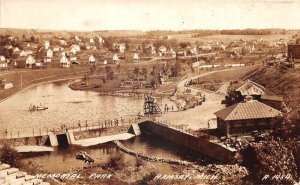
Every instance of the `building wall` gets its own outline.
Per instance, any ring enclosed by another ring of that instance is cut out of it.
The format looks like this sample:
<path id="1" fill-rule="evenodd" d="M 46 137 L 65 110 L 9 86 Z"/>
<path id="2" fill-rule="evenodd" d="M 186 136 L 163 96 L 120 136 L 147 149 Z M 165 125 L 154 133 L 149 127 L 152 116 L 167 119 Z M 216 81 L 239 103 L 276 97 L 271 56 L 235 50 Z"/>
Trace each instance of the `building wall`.
<path id="1" fill-rule="evenodd" d="M 231 135 L 239 134 L 250 133 L 256 130 L 260 131 L 270 129 L 273 127 L 271 118 L 266 118 L 268 119 L 258 119 L 244 120 L 232 121 L 228 122 L 228 130 L 229 128 L 228 134 Z"/>
<path id="2" fill-rule="evenodd" d="M 300 59 L 300 45 L 288 45 L 288 56 L 289 58 L 293 57 L 295 59 Z"/>

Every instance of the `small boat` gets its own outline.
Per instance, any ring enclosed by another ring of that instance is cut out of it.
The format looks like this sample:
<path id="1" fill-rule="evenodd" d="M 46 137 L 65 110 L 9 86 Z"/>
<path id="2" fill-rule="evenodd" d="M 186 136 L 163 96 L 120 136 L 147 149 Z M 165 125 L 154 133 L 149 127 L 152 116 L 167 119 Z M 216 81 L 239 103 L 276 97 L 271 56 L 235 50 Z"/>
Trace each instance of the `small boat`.
<path id="1" fill-rule="evenodd" d="M 45 110 L 49 108 L 41 105 L 39 106 L 32 105 L 34 106 L 30 105 L 29 110 L 30 111 L 36 111 Z"/>

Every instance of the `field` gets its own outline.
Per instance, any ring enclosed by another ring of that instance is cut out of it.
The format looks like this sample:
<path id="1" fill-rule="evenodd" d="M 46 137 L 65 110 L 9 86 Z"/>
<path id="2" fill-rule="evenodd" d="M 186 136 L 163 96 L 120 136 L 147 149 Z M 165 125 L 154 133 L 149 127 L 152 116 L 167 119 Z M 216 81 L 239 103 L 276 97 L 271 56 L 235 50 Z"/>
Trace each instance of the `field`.
<path id="1" fill-rule="evenodd" d="M 194 34 L 177 34 L 175 35 L 171 35 L 170 34 L 171 38 L 177 39 L 179 41 L 189 42 L 193 43 L 197 41 L 206 43 L 209 42 L 223 42 L 227 43 L 233 41 L 237 41 L 241 39 L 246 40 L 244 41 L 251 40 L 257 40 L 264 39 L 262 40 L 273 42 L 278 40 L 282 38 L 288 40 L 289 40 L 293 37 L 292 36 L 291 34 L 284 34 L 286 35 L 281 34 L 263 35 L 214 35 L 202 37 L 193 38 L 192 35 Z"/>

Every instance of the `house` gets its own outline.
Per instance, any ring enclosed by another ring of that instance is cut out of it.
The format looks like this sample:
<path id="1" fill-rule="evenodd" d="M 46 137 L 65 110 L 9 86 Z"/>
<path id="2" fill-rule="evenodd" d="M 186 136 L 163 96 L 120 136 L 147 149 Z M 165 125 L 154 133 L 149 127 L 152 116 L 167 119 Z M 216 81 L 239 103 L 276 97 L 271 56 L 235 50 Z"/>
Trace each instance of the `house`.
<path id="1" fill-rule="evenodd" d="M 44 42 L 44 47 L 45 49 L 49 49 L 50 47 L 50 41 L 46 40 Z"/>
<path id="2" fill-rule="evenodd" d="M 100 45 L 104 43 L 104 39 L 103 38 L 99 36 L 100 37 L 95 37 L 97 38 Z"/>
<path id="3" fill-rule="evenodd" d="M 27 56 L 27 52 L 24 50 L 23 49 L 20 53 L 19 57 L 20 55 L 20 57 Z"/>
<path id="4" fill-rule="evenodd" d="M 21 50 L 17 47 L 16 46 L 13 50 L 13 53 L 19 52 Z"/>
<path id="5" fill-rule="evenodd" d="M 104 60 L 103 64 L 106 65 L 107 65 L 107 60 Z"/>
<path id="6" fill-rule="evenodd" d="M 8 50 L 9 50 L 13 48 L 13 46 L 9 44 L 8 44 L 3 47 Z"/>
<path id="7" fill-rule="evenodd" d="M 163 46 L 160 46 L 159 48 L 159 52 L 163 53 L 161 54 L 164 55 L 167 51 L 167 47 Z"/>
<path id="8" fill-rule="evenodd" d="M 62 56 L 60 60 L 60 64 L 63 68 L 67 68 L 70 67 L 70 63 L 69 59 L 65 56 Z"/>
<path id="9" fill-rule="evenodd" d="M 191 47 L 189 51 L 191 55 L 197 55 L 198 53 L 198 51 L 196 47 L 194 46 L 192 49 Z"/>
<path id="10" fill-rule="evenodd" d="M 114 63 L 118 63 L 119 62 L 119 58 L 116 53 L 113 57 L 113 59 Z"/>
<path id="11" fill-rule="evenodd" d="M 60 45 L 62 46 L 66 46 L 67 44 L 68 43 L 64 40 L 59 40 Z"/>
<path id="12" fill-rule="evenodd" d="M 94 43 L 94 39 L 92 38 L 90 38 L 89 41 L 90 43 Z"/>
<path id="13" fill-rule="evenodd" d="M 27 55 L 32 55 L 33 53 L 33 51 L 31 50 L 26 50 Z"/>
<path id="14" fill-rule="evenodd" d="M 69 48 L 71 48 L 71 52 L 74 54 L 75 54 L 80 51 L 80 46 L 78 45 L 73 45 Z"/>
<path id="15" fill-rule="evenodd" d="M 0 62 L 5 62 L 6 60 L 5 56 L 1 55 L 0 58 Z"/>
<path id="16" fill-rule="evenodd" d="M 261 85 L 252 81 L 248 79 L 244 84 L 235 90 L 236 92 L 240 92 L 241 95 L 245 97 L 249 95 L 252 96 L 270 95 L 274 95 L 274 93 L 273 93 Z"/>
<path id="17" fill-rule="evenodd" d="M 120 53 L 124 53 L 126 48 L 126 44 L 122 43 L 120 44 L 119 45 L 119 51 Z"/>
<path id="18" fill-rule="evenodd" d="M 48 48 L 46 56 L 49 58 L 52 58 L 53 56 L 53 52 L 50 48 L 49 50 Z"/>
<path id="19" fill-rule="evenodd" d="M 36 60 L 35 60 L 33 56 L 29 55 L 28 57 L 26 56 L 19 57 L 15 62 L 15 66 L 18 68 L 30 68 L 30 69 L 35 67 Z"/>
<path id="20" fill-rule="evenodd" d="M 73 64 L 79 64 L 79 58 L 78 60 L 77 56 L 70 56 L 70 59 L 69 59 L 72 65 Z"/>
<path id="21" fill-rule="evenodd" d="M 0 61 L 0 69 L 4 69 L 8 68 L 8 63 L 7 65 L 6 61 Z"/>
<path id="22" fill-rule="evenodd" d="M 134 53 L 133 58 L 133 60 L 134 62 L 138 62 L 139 61 L 139 57 L 137 53 Z"/>
<path id="23" fill-rule="evenodd" d="M 95 57 L 92 55 L 90 55 L 89 60 L 90 65 L 95 65 L 96 61 Z"/>
<path id="24" fill-rule="evenodd" d="M 147 51 L 145 52 L 151 55 L 156 55 L 156 49 L 155 51 L 156 48 L 152 45 L 154 44 L 150 44 L 144 47 L 146 48 L 143 48 Z"/>
<path id="25" fill-rule="evenodd" d="M 232 135 L 237 135 L 241 134 L 250 133 L 256 130 L 261 131 L 270 129 L 274 126 L 272 122 L 273 119 L 279 116 L 281 116 L 281 112 L 263 103 L 256 100 L 252 100 L 252 96 L 248 96 L 245 101 L 235 104 L 214 113 L 217 117 L 217 129 L 220 134 L 229 137 Z"/>
<path id="26" fill-rule="evenodd" d="M 290 44 L 289 46 L 288 44 L 288 58 L 293 59 L 300 59 L 300 46 L 299 44 L 295 45 Z"/>

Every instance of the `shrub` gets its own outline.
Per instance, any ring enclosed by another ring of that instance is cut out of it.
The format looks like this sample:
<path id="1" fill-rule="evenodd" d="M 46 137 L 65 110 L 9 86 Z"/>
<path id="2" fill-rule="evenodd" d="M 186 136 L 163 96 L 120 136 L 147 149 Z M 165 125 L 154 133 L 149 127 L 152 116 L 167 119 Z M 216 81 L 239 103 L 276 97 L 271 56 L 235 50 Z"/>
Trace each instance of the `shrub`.
<path id="1" fill-rule="evenodd" d="M 115 169 L 121 169 L 124 165 L 125 164 L 124 161 L 124 154 L 122 153 L 114 153 L 116 154 L 112 154 L 109 159 L 108 166 L 109 166 Z"/>
<path id="2" fill-rule="evenodd" d="M 16 167 L 20 165 L 20 160 L 19 162 L 20 157 L 17 151 L 8 144 L 4 144 L 1 148 L 0 153 L 0 161 L 4 163 L 9 164 Z"/>

